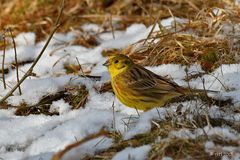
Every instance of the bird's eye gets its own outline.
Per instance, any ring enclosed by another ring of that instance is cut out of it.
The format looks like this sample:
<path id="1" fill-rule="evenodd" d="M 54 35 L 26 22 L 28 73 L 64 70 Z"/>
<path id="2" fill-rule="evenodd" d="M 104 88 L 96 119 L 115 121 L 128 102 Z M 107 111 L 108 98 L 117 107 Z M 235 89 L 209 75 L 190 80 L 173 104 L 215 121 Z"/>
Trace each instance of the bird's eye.
<path id="1" fill-rule="evenodd" d="M 114 63 L 118 63 L 120 61 L 116 60 L 115 59 Z"/>

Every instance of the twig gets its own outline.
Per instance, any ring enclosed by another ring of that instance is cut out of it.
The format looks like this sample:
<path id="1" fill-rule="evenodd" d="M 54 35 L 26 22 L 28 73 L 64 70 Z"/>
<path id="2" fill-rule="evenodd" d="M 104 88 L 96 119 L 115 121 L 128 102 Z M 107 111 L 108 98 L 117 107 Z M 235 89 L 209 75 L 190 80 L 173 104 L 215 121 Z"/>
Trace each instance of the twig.
<path id="1" fill-rule="evenodd" d="M 154 23 L 153 28 L 152 26 L 151 30 L 148 35 L 146 39 L 144 40 L 143 45 L 145 45 L 145 44 L 150 37 L 152 33 L 155 28 L 156 24 L 159 24 L 157 22 L 159 19 L 160 15 L 157 15 L 159 16 L 155 19 L 153 15 L 152 17 L 152 14 L 148 12 L 148 10 L 141 5 L 143 4 L 141 4 L 137 1 L 136 1 L 138 6 L 142 9 L 143 9 L 143 11 L 147 13 L 153 21 Z"/>
<path id="2" fill-rule="evenodd" d="M 113 38 L 114 40 L 115 38 L 114 29 L 112 21 L 112 15 L 110 15 L 110 19 L 109 19 L 110 21 L 110 25 Z"/>
<path id="3" fill-rule="evenodd" d="M 137 108 L 135 107 L 134 107 L 138 116 L 139 118 L 140 116 L 140 114 Z"/>
<path id="4" fill-rule="evenodd" d="M 32 73 L 33 69 L 43 54 L 49 43 L 57 29 L 60 27 L 60 18 L 62 15 L 62 14 L 64 7 L 64 0 L 62 0 L 61 5 L 61 9 L 57 19 L 55 25 L 48 38 L 44 46 L 38 56 L 35 60 L 31 66 L 28 70 L 20 80 L 19 83 L 18 83 L 5 95 L 0 101 L 0 103 L 4 102 L 7 98 L 13 94 L 13 93 L 24 80 Z"/>
<path id="5" fill-rule="evenodd" d="M 100 132 L 93 134 L 91 134 L 83 139 L 75 143 L 68 145 L 65 149 L 61 151 L 56 153 L 52 158 L 51 160 L 60 160 L 64 155 L 65 154 L 71 150 L 76 147 L 78 147 L 83 144 L 91 140 L 98 138 L 102 136 L 109 136 L 110 134 L 110 132 L 106 131 L 100 131 Z"/>
<path id="6" fill-rule="evenodd" d="M 145 44 L 150 37 L 154 30 L 156 26 L 156 24 L 159 24 L 157 23 L 159 19 L 158 17 L 155 21 L 154 25 L 152 26 L 151 30 L 148 35 L 146 39 L 144 40 L 143 45 L 145 45 Z"/>
<path id="7" fill-rule="evenodd" d="M 83 76 L 86 77 L 86 76 L 79 61 L 78 57 L 76 57 L 76 60 L 79 66 L 80 70 L 81 71 Z"/>
<path id="8" fill-rule="evenodd" d="M 132 16 L 126 15 L 128 16 L 124 15 L 112 15 L 112 17 L 128 21 L 136 21 L 136 19 L 140 19 L 144 20 L 150 18 L 150 16 L 146 15 L 130 15 Z M 77 16 L 80 18 L 93 19 L 105 19 L 107 15 L 108 16 L 107 14 L 101 14 L 103 15 L 97 14 L 84 14 L 86 15 L 81 15 Z"/>
<path id="9" fill-rule="evenodd" d="M 58 63 L 59 62 L 63 59 L 68 56 L 70 56 L 69 52 L 68 54 L 66 54 L 61 57 L 53 64 L 52 68 L 54 68 Z"/>
<path id="10" fill-rule="evenodd" d="M 11 88 L 9 89 L 13 88 L 8 84 L 6 82 L 6 87 Z M 1 79 L 0 81 L 2 81 Z M 3 97 L 2 95 L 1 97 Z M 1 159 L 0 158 L 0 160 L 1 160 Z"/>
<path id="11" fill-rule="evenodd" d="M 5 54 L 6 46 L 6 42 L 5 33 L 3 36 L 3 44 L 4 42 L 3 46 L 4 44 L 3 52 L 2 65 L 2 77 L 3 81 L 4 89 L 6 89 L 6 85 L 5 76 L 4 70 L 5 58 Z"/>
<path id="12" fill-rule="evenodd" d="M 133 45 L 143 42 L 149 39 L 154 39 L 161 38 L 169 36 L 182 32 L 186 30 L 184 27 L 183 29 L 181 29 L 175 32 L 171 32 L 164 34 L 157 35 L 156 37 L 149 37 L 148 39 L 146 38 L 140 40 L 132 44 Z M 155 33 L 154 31 L 153 33 Z"/>
<path id="13" fill-rule="evenodd" d="M 209 73 L 209 75 L 215 78 L 215 81 L 214 82 L 217 80 L 222 86 L 225 90 L 226 91 L 230 90 L 222 83 L 224 82 L 220 82 L 222 81 L 217 77 L 212 74 Z M 214 84 L 212 83 L 210 87 Z"/>
<path id="14" fill-rule="evenodd" d="M 113 128 L 115 132 L 116 130 L 116 120 L 115 113 L 115 109 L 114 100 L 112 104 L 113 112 Z"/>
<path id="15" fill-rule="evenodd" d="M 177 30 L 177 24 L 176 19 L 171 10 L 169 9 L 171 8 L 167 8 L 170 14 L 174 21 L 174 23 L 175 33 Z"/>
<path id="16" fill-rule="evenodd" d="M 18 64 L 17 54 L 16 45 L 12 32 L 11 28 L 6 29 L 8 30 L 11 36 L 14 49 L 15 62 L 16 74 L 17 79 L 17 83 L 19 83 L 19 71 Z M 22 95 L 22 93 L 20 85 L 20 83 L 18 87 L 19 91 L 19 94 Z"/>

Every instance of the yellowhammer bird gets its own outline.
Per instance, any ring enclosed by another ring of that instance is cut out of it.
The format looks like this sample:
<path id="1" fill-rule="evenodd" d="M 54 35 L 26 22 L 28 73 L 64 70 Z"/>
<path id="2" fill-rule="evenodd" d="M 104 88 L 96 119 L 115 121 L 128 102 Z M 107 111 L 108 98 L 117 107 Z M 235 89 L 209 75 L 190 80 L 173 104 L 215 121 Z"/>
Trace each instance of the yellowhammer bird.
<path id="1" fill-rule="evenodd" d="M 158 75 L 133 62 L 131 59 L 124 55 L 120 54 L 116 54 L 109 57 L 108 59 L 103 65 L 107 66 L 111 77 L 111 83 L 115 94 L 120 101 L 127 106 L 141 110 L 148 110 L 154 107 L 160 107 L 164 105 L 173 98 L 188 94 L 197 93 L 201 93 L 205 92 L 204 90 L 192 89 L 185 88 L 178 85 L 174 82 L 168 79 Z"/>

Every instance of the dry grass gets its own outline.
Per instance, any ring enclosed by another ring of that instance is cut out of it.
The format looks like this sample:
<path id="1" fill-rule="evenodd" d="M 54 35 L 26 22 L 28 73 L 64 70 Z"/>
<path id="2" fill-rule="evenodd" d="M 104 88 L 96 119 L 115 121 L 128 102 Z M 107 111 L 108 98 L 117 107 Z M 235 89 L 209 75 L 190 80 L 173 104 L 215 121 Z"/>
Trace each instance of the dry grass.
<path id="1" fill-rule="evenodd" d="M 110 134 L 114 141 L 113 146 L 108 149 L 93 156 L 89 156 L 84 158 L 84 160 L 99 159 L 110 159 L 118 152 L 122 150 L 127 147 L 137 147 L 145 145 L 150 144 L 152 148 L 148 156 L 149 160 L 161 159 L 166 156 L 172 157 L 174 159 L 186 159 L 187 157 L 191 157 L 191 159 L 203 160 L 214 159 L 219 159 L 219 157 L 210 154 L 205 152 L 205 142 L 210 139 L 216 144 L 223 145 L 227 145 L 238 146 L 237 142 L 228 141 L 222 138 L 218 137 L 213 137 L 201 136 L 195 139 L 184 139 L 173 137 L 169 137 L 169 133 L 172 131 L 177 131 L 181 129 L 188 129 L 192 130 L 196 129 L 196 126 L 193 126 L 191 122 L 187 120 L 181 122 L 177 121 L 175 117 L 170 117 L 165 121 L 160 122 L 156 121 L 153 122 L 151 131 L 144 134 L 140 134 L 128 140 L 122 140 L 121 134 L 117 133 L 112 133 Z M 206 117 L 198 117 L 205 125 L 207 124 Z M 218 120 L 210 119 L 210 123 Z"/>
<path id="2" fill-rule="evenodd" d="M 239 62 L 239 37 L 233 36 L 237 30 L 234 27 L 234 23 L 239 23 L 239 19 L 234 18 L 239 15 L 239 8 L 235 8 L 235 10 L 229 10 L 219 9 L 218 12 L 220 13 L 214 13 L 212 8 L 208 9 L 199 11 L 195 18 L 187 20 L 183 23 L 174 22 L 171 27 L 166 28 L 162 27 L 160 31 L 153 32 L 149 35 L 147 39 L 142 40 L 131 46 L 122 51 L 123 54 L 126 54 L 136 61 L 135 62 L 145 66 L 147 65 L 153 66 L 161 64 L 172 63 L 176 63 L 180 64 L 189 65 L 195 63 L 200 63 L 205 71 L 210 71 L 215 68 L 220 66 L 222 64 L 230 64 Z M 141 48 L 137 48 L 140 44 Z M 230 26 L 233 27 L 229 29 Z"/>
<path id="3" fill-rule="evenodd" d="M 233 57 L 234 56 L 229 54 L 230 48 L 226 39 L 222 39 L 210 38 L 200 37 L 196 38 L 188 34 L 182 34 L 178 33 L 170 36 L 165 36 L 159 39 L 159 43 L 149 44 L 147 49 L 140 53 L 135 52 L 128 55 L 137 61 L 136 62 L 142 65 L 149 66 L 154 66 L 162 64 L 175 63 L 181 64 L 188 65 L 198 62 L 200 62 L 205 70 L 210 70 L 217 67 L 221 64 L 226 63 L 228 64 L 236 62 Z"/>
<path id="4" fill-rule="evenodd" d="M 153 145 L 152 150 L 150 153 L 149 160 L 161 159 L 162 158 L 165 156 L 168 156 L 173 158 L 174 159 L 184 159 L 187 157 L 191 157 L 191 159 L 196 159 L 200 160 L 200 159 L 204 160 L 211 159 L 217 159 L 219 158 L 210 155 L 204 151 L 204 145 L 205 139 L 186 140 L 187 139 L 168 139 L 170 140 L 162 141 L 161 143 Z"/>
<path id="5" fill-rule="evenodd" d="M 17 107 L 16 112 L 15 110 L 15 115 L 22 116 L 27 116 L 31 114 L 40 114 L 51 115 L 57 115 L 60 113 L 54 112 L 50 112 L 50 107 L 53 101 L 61 100 L 60 99 L 64 97 L 64 92 L 62 91 L 63 92 L 59 92 L 53 95 L 48 95 L 42 98 L 38 104 L 31 106 L 28 105 L 24 103 Z M 7 106 L 10 107 L 12 106 Z"/>
<path id="6" fill-rule="evenodd" d="M 238 32 L 233 27 L 230 33 L 225 33 L 224 26 L 239 23 L 240 8 L 234 4 L 234 0 L 212 0 L 214 1 L 204 0 L 199 1 L 191 0 L 175 0 L 159 1 L 155 0 L 151 1 L 141 0 L 136 1 L 104 0 L 99 1 L 95 0 L 90 1 L 86 0 L 80 1 L 72 0 L 66 2 L 65 8 L 63 13 L 60 31 L 65 32 L 75 30 L 78 37 L 73 43 L 82 45 L 86 47 L 91 48 L 98 45 L 97 37 L 83 32 L 80 27 L 83 23 L 97 23 L 101 25 L 103 30 L 100 32 L 112 31 L 112 20 L 116 24 L 114 30 L 124 29 L 132 23 L 143 23 L 148 26 L 164 18 L 175 16 L 176 17 L 189 19 L 184 24 L 176 23 L 169 28 L 162 27 L 160 32 L 153 32 L 148 38 L 147 44 L 144 39 L 144 49 L 136 51 L 127 49 L 123 51 L 142 65 L 156 65 L 170 63 L 190 64 L 199 62 L 206 71 L 210 71 L 215 68 L 224 63 L 235 63 L 239 61 L 236 57 L 240 47 L 235 43 L 240 39 L 237 37 L 232 37 L 231 34 Z M 45 0 L 21 1 L 14 0 L 12 1 L 6 1 L 2 0 L 0 19 L 1 19 L 0 28 L 4 29 L 10 26 L 14 28 L 14 34 L 21 32 L 27 32 L 32 31 L 37 34 L 37 41 L 46 37 L 50 31 L 50 29 L 53 25 L 53 21 L 57 14 L 59 9 L 58 5 L 60 1 Z M 4 45 L 0 42 L 0 48 Z"/>
<path id="7" fill-rule="evenodd" d="M 112 18 L 120 18 L 119 27 L 123 29 L 130 24 L 137 22 L 143 23 L 147 25 L 152 24 L 156 18 L 160 19 L 168 17 L 172 14 L 177 17 L 194 18 L 200 10 L 215 7 L 223 8 L 227 4 L 231 4 L 232 0 L 215 0 L 211 1 L 207 0 L 198 1 L 192 0 L 169 0 L 159 1 L 155 0 L 151 1 L 145 0 L 132 1 L 110 0 L 100 0 L 102 1 L 94 0 L 90 1 L 86 0 L 79 1 L 75 0 L 67 1 L 62 22 L 61 32 L 65 32 L 74 29 L 79 29 L 80 25 L 86 22 L 90 22 L 102 24 L 107 30 L 112 29 L 109 25 L 109 15 L 112 15 Z M 0 17 L 1 21 L 0 26 L 1 29 L 5 28 L 9 26 L 13 27 L 16 34 L 20 32 L 32 31 L 36 33 L 38 39 L 41 39 L 47 35 L 50 31 L 51 26 L 53 25 L 53 21 L 57 14 L 59 9 L 58 5 L 61 0 L 52 1 L 54 0 L 41 0 L 23 1 L 13 0 L 11 1 L 1 0 L 0 13 Z"/>

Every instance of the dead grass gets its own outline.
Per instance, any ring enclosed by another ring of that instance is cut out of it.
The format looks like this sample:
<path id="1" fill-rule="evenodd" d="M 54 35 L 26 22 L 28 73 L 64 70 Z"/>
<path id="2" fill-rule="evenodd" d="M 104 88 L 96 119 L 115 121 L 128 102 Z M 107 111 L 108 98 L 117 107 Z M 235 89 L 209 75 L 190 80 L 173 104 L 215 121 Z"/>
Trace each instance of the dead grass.
<path id="1" fill-rule="evenodd" d="M 182 34 L 178 33 L 180 34 L 176 34 L 169 36 L 167 36 L 160 38 L 158 44 L 149 44 L 148 48 L 144 51 L 140 53 L 133 53 L 128 55 L 136 60 L 140 65 L 154 66 L 162 64 L 175 63 L 181 64 L 188 65 L 198 62 L 200 62 L 205 70 L 210 70 L 217 67 L 221 64 L 225 63 L 229 64 L 235 62 L 234 57 L 230 55 L 229 51 L 230 51 L 227 40 L 223 39 L 207 38 L 203 37 L 198 38 L 191 36 L 187 34 Z"/>
<path id="2" fill-rule="evenodd" d="M 64 93 L 67 95 L 64 97 L 64 100 L 70 104 L 70 105 L 74 107 L 71 109 L 79 109 L 80 107 L 84 107 L 84 106 L 87 101 L 87 99 L 89 95 L 88 89 L 87 91 L 86 86 L 70 86 L 72 87 L 67 87 L 66 91 L 68 92 Z"/>
<path id="3" fill-rule="evenodd" d="M 173 63 L 188 65 L 195 63 L 200 63 L 205 71 L 210 71 L 218 67 L 222 64 L 230 64 L 239 62 L 239 45 L 233 42 L 239 42 L 239 37 L 232 37 L 235 33 L 234 24 L 240 22 L 234 18 L 237 14 L 235 11 L 240 9 L 232 10 L 227 10 L 221 9 L 217 11 L 220 13 L 214 13 L 213 10 L 215 8 L 210 8 L 199 11 L 195 18 L 189 20 L 183 23 L 174 22 L 171 27 L 165 28 L 163 27 L 159 32 L 153 32 L 149 35 L 147 39 L 138 42 L 130 46 L 122 51 L 123 54 L 126 54 L 136 61 L 135 62 L 145 66 L 154 66 L 162 64 Z M 232 30 L 226 29 L 227 26 L 233 26 Z M 135 47 L 141 45 L 140 48 Z"/>
<path id="4" fill-rule="evenodd" d="M 91 48 L 98 45 L 97 36 L 86 33 L 81 30 L 80 26 L 87 22 L 100 24 L 103 30 L 100 32 L 112 31 L 112 20 L 116 24 L 114 30 L 124 29 L 132 23 L 143 23 L 148 26 L 164 18 L 175 16 L 176 17 L 189 19 L 184 24 L 175 22 L 170 28 L 161 28 L 161 31 L 152 33 L 148 38 L 147 44 L 144 39 L 144 49 L 137 51 L 126 49 L 122 52 L 128 55 L 142 65 L 156 65 L 168 63 L 191 64 L 197 62 L 201 64 L 205 71 L 210 71 L 222 64 L 226 64 L 235 63 L 239 61 L 236 57 L 240 47 L 233 43 L 240 39 L 229 35 L 235 33 L 234 27 L 231 32 L 221 36 L 224 31 L 224 25 L 229 24 L 235 24 L 240 22 L 239 18 L 240 14 L 240 8 L 234 4 L 234 0 L 212 0 L 214 1 L 204 0 L 199 1 L 191 0 L 179 0 L 181 1 L 171 0 L 163 1 L 159 2 L 155 0 L 151 1 L 144 0 L 132 1 L 111 0 L 109 1 L 104 0 L 100 1 L 95 0 L 91 1 L 84 0 L 82 1 L 71 0 L 66 2 L 61 24 L 60 31 L 65 32 L 75 30 L 78 37 L 73 43 L 82 45 L 86 47 Z M 0 14 L 1 23 L 0 28 L 4 29 L 10 26 L 14 29 L 14 35 L 20 32 L 32 31 L 37 34 L 37 41 L 46 37 L 53 25 L 53 20 L 58 13 L 60 1 L 45 0 L 21 1 L 14 0 L 12 1 L 3 1 L 0 7 L 2 11 Z M 138 42 L 143 44 L 143 41 Z"/>
<path id="5" fill-rule="evenodd" d="M 32 106 L 28 105 L 25 103 L 23 103 L 19 106 L 17 108 L 15 112 L 15 115 L 22 116 L 27 116 L 31 114 L 39 114 L 50 115 L 50 116 L 54 115 L 58 115 L 60 113 L 54 112 L 50 112 L 50 107 L 53 101 L 61 100 L 60 99 L 64 97 L 64 92 L 62 91 L 63 92 L 59 92 L 53 95 L 49 95 L 42 97 L 42 98 L 38 104 Z M 13 106 L 7 106 L 10 107 L 15 107 Z"/>
<path id="6" fill-rule="evenodd" d="M 63 99 L 72 106 L 72 109 L 79 109 L 80 107 L 84 107 L 84 106 L 87 101 L 88 95 L 89 97 L 88 91 L 87 91 L 85 86 L 67 86 L 65 91 L 61 91 L 53 95 L 48 95 L 42 98 L 39 103 L 35 104 L 37 105 L 30 106 L 25 103 L 23 103 L 19 106 L 17 108 L 15 112 L 15 115 L 22 116 L 26 116 L 31 114 L 35 114 L 54 115 L 59 115 L 59 113 L 57 112 L 52 112 L 50 111 L 50 107 L 53 101 L 57 101 L 58 100 Z M 0 106 L 5 106 L 5 108 L 16 108 L 13 106 L 5 104 Z"/>
<path id="7" fill-rule="evenodd" d="M 224 145 L 238 146 L 237 142 L 228 141 L 222 138 L 218 137 L 213 137 L 201 136 L 195 139 L 185 139 L 177 138 L 171 137 L 173 138 L 167 137 L 171 131 L 177 131 L 181 129 L 188 129 L 193 130 L 197 128 L 189 121 L 185 121 L 179 122 L 173 117 L 161 122 L 156 121 L 152 123 L 152 127 L 151 131 L 143 134 L 140 134 L 128 140 L 123 140 L 120 133 L 112 133 L 110 134 L 114 141 L 113 146 L 108 149 L 93 156 L 89 156 L 84 158 L 84 160 L 99 159 L 110 159 L 118 152 L 122 150 L 127 147 L 137 147 L 145 145 L 150 144 L 152 148 L 148 156 L 149 160 L 161 159 L 166 156 L 172 157 L 174 159 L 185 159 L 191 156 L 191 159 L 201 160 L 216 159 L 216 160 L 220 158 L 216 156 L 205 152 L 205 142 L 211 139 L 215 144 Z M 201 117 L 203 122 L 207 124 L 205 117 Z M 212 124 L 213 120 L 210 120 Z M 202 126 L 197 126 L 200 127 Z"/>
<path id="8" fill-rule="evenodd" d="M 231 4 L 232 0 L 215 0 L 211 1 L 207 0 L 198 1 L 192 0 L 166 0 L 158 2 L 157 0 L 150 1 L 146 0 L 131 1 L 111 0 L 100 0 L 102 1 L 94 0 L 90 1 L 86 0 L 79 1 L 75 0 L 67 1 L 62 22 L 61 31 L 64 32 L 74 29 L 78 29 L 80 25 L 86 22 L 90 22 L 102 24 L 108 30 L 110 29 L 108 19 L 109 15 L 111 14 L 113 18 L 120 18 L 119 27 L 123 29 L 130 24 L 137 22 L 143 23 L 147 25 L 152 24 L 156 18 L 162 19 L 171 16 L 171 14 L 178 17 L 191 18 L 195 17 L 200 10 L 207 8 L 216 7 L 223 8 L 227 4 Z M 9 26 L 13 27 L 16 34 L 20 32 L 32 31 L 36 33 L 38 40 L 46 36 L 50 31 L 50 29 L 53 24 L 53 19 L 57 16 L 59 8 L 55 7 L 60 5 L 60 0 L 43 0 L 21 1 L 15 0 L 9 1 L 1 0 L 0 11 L 1 9 L 0 17 L 1 21 L 0 26 L 1 29 L 5 28 Z"/>
<path id="9" fill-rule="evenodd" d="M 191 159 L 195 159 L 198 160 L 203 159 L 201 160 L 214 159 L 212 160 L 217 159 L 219 158 L 210 155 L 204 151 L 204 145 L 205 139 L 197 139 L 193 140 L 179 139 L 175 138 L 177 139 L 172 139 L 164 141 L 163 141 L 158 144 L 153 145 L 152 149 L 150 153 L 149 160 L 160 159 L 166 156 L 172 157 L 174 159 L 186 159 L 187 157 L 191 157 Z"/>

